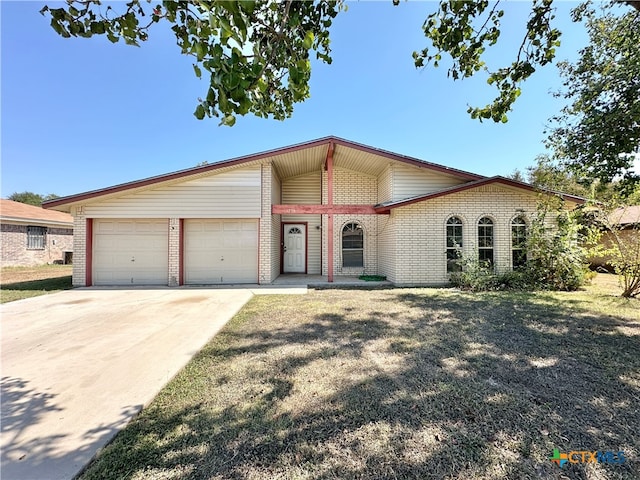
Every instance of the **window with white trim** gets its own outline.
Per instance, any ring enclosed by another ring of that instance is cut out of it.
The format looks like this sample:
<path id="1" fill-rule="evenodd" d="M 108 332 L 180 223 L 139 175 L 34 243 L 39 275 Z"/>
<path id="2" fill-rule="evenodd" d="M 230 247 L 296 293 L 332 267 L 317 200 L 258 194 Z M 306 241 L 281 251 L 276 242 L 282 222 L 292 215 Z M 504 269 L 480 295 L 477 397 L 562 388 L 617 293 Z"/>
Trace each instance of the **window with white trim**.
<path id="1" fill-rule="evenodd" d="M 492 219 L 488 217 L 482 217 L 478 223 L 478 258 L 481 264 L 492 267 L 494 263 L 494 223 Z"/>
<path id="2" fill-rule="evenodd" d="M 461 271 L 462 268 L 460 263 L 461 251 L 463 244 L 463 222 L 458 216 L 452 216 L 447 220 L 446 229 L 446 249 L 447 271 L 448 273 Z"/>
<path id="3" fill-rule="evenodd" d="M 512 264 L 512 268 L 517 269 L 522 267 L 526 264 L 527 258 L 526 252 L 527 230 L 527 225 L 523 216 L 518 216 L 512 220 L 511 225 Z"/>
<path id="4" fill-rule="evenodd" d="M 342 230 L 342 259 L 343 267 L 363 267 L 363 244 L 364 246 L 363 237 L 364 237 L 362 228 L 357 222 L 352 222 L 345 225 Z"/>

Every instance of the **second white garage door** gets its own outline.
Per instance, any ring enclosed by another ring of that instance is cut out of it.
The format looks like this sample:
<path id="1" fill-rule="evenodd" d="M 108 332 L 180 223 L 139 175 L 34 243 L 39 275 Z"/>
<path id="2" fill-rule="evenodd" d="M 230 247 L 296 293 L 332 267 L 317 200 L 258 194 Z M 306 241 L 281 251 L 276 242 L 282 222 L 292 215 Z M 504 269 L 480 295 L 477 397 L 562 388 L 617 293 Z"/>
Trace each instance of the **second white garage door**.
<path id="1" fill-rule="evenodd" d="M 257 283 L 258 277 L 257 253 L 258 245 L 258 225 L 257 220 L 186 219 L 184 225 L 184 280 L 186 284 L 220 284 L 243 283 Z"/>

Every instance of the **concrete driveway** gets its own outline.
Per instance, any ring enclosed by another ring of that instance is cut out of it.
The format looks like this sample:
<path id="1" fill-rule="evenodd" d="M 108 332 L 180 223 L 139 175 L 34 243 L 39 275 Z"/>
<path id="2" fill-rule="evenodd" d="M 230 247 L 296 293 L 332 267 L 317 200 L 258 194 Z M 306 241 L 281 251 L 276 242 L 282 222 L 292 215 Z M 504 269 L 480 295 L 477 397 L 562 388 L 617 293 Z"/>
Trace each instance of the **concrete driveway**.
<path id="1" fill-rule="evenodd" d="M 2 451 L 0 473 L 3 480 L 15 479 L 26 480 L 70 479 L 80 471 L 91 459 L 190 359 L 255 293 L 249 288 L 208 289 L 180 288 L 134 289 L 130 290 L 89 288 L 73 290 L 5 304 L 0 307 L 1 318 L 2 430 L 0 445 Z M 281 289 L 260 291 L 256 293 L 287 293 Z"/>

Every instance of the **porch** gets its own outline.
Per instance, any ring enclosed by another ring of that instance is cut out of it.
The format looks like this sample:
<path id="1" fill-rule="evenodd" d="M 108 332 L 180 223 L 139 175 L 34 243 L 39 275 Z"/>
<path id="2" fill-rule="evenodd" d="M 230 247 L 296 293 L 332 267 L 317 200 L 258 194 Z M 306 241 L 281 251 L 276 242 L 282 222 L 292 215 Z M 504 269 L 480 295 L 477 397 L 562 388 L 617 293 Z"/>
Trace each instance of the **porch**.
<path id="1" fill-rule="evenodd" d="M 379 281 L 369 281 L 360 279 L 358 276 L 345 276 L 337 275 L 333 277 L 333 282 L 329 282 L 327 275 L 313 275 L 293 273 L 285 273 L 278 276 L 271 284 L 275 286 L 290 285 L 305 285 L 311 288 L 336 288 L 349 287 L 372 288 L 389 287 L 393 285 L 390 281 L 385 280 Z"/>

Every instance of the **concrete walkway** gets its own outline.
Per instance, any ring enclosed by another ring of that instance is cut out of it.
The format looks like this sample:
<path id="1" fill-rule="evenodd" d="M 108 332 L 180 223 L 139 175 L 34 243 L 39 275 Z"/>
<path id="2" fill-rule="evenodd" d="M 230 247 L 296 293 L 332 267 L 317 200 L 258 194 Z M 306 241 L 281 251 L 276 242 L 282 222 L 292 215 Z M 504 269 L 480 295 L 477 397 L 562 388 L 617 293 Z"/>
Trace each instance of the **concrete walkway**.
<path id="1" fill-rule="evenodd" d="M 306 286 L 264 289 L 258 287 L 220 288 L 76 289 L 0 305 L 1 323 L 2 424 L 0 477 L 4 480 L 49 480 L 73 478 L 109 440 L 133 418 L 158 392 L 254 294 L 306 293 Z"/>

